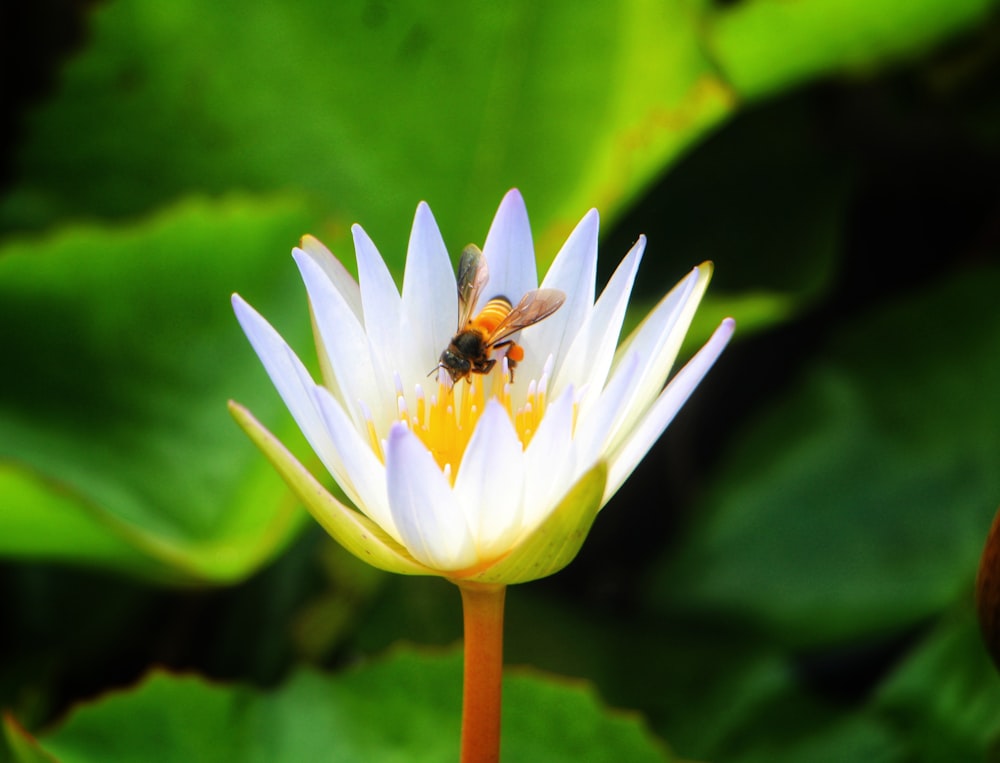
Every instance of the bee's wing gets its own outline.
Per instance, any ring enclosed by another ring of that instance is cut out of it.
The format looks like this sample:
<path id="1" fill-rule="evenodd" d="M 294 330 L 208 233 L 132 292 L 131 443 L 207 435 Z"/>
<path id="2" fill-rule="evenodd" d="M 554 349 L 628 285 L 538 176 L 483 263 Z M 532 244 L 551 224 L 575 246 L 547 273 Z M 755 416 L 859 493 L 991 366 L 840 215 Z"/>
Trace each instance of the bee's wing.
<path id="1" fill-rule="evenodd" d="M 541 321 L 552 314 L 561 307 L 565 300 L 566 296 L 562 291 L 554 289 L 538 289 L 525 294 L 520 301 L 505 317 L 497 326 L 488 339 L 488 344 L 495 344 L 522 329 Z"/>
<path id="2" fill-rule="evenodd" d="M 458 291 L 459 313 L 458 330 L 464 329 L 470 320 L 489 277 L 487 262 L 479 248 L 473 244 L 468 244 L 462 252 L 459 264 L 457 285 Z"/>

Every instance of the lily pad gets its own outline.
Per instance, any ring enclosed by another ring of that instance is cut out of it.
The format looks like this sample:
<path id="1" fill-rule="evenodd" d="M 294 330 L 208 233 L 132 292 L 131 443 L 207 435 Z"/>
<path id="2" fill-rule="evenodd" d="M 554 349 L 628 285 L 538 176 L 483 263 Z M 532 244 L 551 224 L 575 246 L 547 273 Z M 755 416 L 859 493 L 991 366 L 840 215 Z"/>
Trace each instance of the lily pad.
<path id="1" fill-rule="evenodd" d="M 742 614 L 783 643 L 815 646 L 903 631 L 970 596 L 979 556 L 1000 492 L 1000 438 L 997 427 L 1000 415 L 1000 317 L 995 309 L 1000 269 L 981 266 L 858 318 L 817 351 L 812 368 L 753 423 L 724 460 L 706 509 L 699 512 L 683 550 L 659 567 L 653 600 L 661 607 Z"/>
<path id="2" fill-rule="evenodd" d="M 994 759 L 996 750 L 1000 749 L 1000 681 L 981 642 L 971 608 L 963 606 L 941 620 L 882 685 L 872 703 L 874 712 L 892 724 L 907 744 L 906 760 L 978 761 Z M 987 751 L 992 751 L 994 757 L 987 757 Z"/>
<path id="3" fill-rule="evenodd" d="M 218 203 L 190 202 L 124 229 L 81 225 L 53 235 L 24 237 L 0 249 L 0 325 L 4 326 L 6 369 L 0 384 L 0 555 L 99 564 L 155 578 L 174 580 L 233 580 L 247 575 L 283 547 L 304 516 L 284 486 L 229 419 L 225 400 L 232 394 L 252 403 L 264 419 L 287 421 L 229 309 L 229 294 L 236 288 L 288 315 L 298 303 L 302 319 L 287 332 L 306 341 L 309 320 L 286 252 L 309 223 L 304 207 L 290 200 L 232 199 Z"/>
<path id="4" fill-rule="evenodd" d="M 111 763 L 136 761 L 226 763 L 237 760 L 247 763 L 318 760 L 424 763 L 455 761 L 459 744 L 462 666 L 460 653 L 432 656 L 401 650 L 390 657 L 334 677 L 302 670 L 272 693 L 245 687 L 214 685 L 196 677 L 155 673 L 136 687 L 78 708 L 63 725 L 39 738 L 40 746 L 60 763 Z M 503 759 L 510 761 L 540 760 L 573 762 L 623 760 L 638 763 L 664 763 L 672 759 L 637 716 L 607 709 L 588 685 L 566 683 L 549 676 L 519 672 L 505 677 Z M 15 761 L 36 762 L 19 754 Z"/>
<path id="5" fill-rule="evenodd" d="M 460 3 L 301 2 L 253 7 L 231 0 L 211 4 L 180 0 L 165 7 L 126 2 L 99 6 L 91 16 L 91 44 L 65 68 L 59 93 L 29 120 L 18 162 L 21 181 L 0 208 L 2 226 L 44 225 L 66 214 L 120 217 L 148 211 L 195 189 L 216 194 L 233 188 L 265 193 L 291 186 L 313 195 L 329 214 L 326 230 L 312 231 L 337 248 L 348 239 L 347 226 L 359 219 L 399 267 L 414 204 L 423 197 L 430 203 L 456 251 L 470 240 L 481 241 L 501 194 L 515 185 L 525 192 L 534 215 L 551 237 L 541 248 L 550 258 L 578 218 L 592 205 L 611 215 L 700 133 L 733 110 L 733 99 L 698 43 L 697 20 L 680 0 L 655 4 L 631 2 L 615 6 L 520 2 L 484 7 Z"/>
<path id="6" fill-rule="evenodd" d="M 785 2 L 781 0 L 752 0 L 722 5 L 707 19 L 708 35 L 721 70 L 737 90 L 746 96 L 757 97 L 778 91 L 831 71 L 861 74 L 870 72 L 886 61 L 912 58 L 940 40 L 984 19 L 996 5 L 996 0 L 917 0 L 910 2 L 895 0 L 817 0 L 806 3 Z"/>

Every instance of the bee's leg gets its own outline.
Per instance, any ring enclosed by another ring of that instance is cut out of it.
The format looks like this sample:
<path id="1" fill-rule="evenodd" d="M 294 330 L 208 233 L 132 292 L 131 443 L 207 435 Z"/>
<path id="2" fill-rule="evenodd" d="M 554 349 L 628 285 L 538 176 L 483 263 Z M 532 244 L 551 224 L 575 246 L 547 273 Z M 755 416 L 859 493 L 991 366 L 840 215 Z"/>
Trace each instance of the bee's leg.
<path id="1" fill-rule="evenodd" d="M 518 362 L 523 360 L 524 354 L 523 348 L 511 339 L 493 345 L 494 349 L 506 348 L 505 356 L 508 363 L 508 369 L 510 373 L 510 382 L 513 383 L 514 379 L 514 370 Z"/>
<path id="2" fill-rule="evenodd" d="M 488 374 L 492 369 L 496 363 L 496 359 L 491 358 L 480 362 L 477 362 L 474 370 L 478 373 L 483 374 Z"/>

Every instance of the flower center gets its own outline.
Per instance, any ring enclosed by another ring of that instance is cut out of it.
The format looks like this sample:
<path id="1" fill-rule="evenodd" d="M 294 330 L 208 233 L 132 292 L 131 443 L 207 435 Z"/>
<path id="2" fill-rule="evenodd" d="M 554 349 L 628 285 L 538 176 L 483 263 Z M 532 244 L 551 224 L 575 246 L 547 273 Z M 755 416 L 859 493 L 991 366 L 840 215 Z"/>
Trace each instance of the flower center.
<path id="1" fill-rule="evenodd" d="M 532 380 L 527 386 L 523 400 L 515 400 L 505 357 L 489 374 L 472 374 L 469 379 L 452 384 L 443 371 L 439 373 L 436 391 L 428 394 L 419 384 L 415 389 L 414 405 L 409 405 L 401 385 L 397 380 L 397 411 L 398 421 L 405 423 L 423 442 L 447 477 L 453 482 L 465 451 L 482 412 L 490 399 L 495 399 L 504 407 L 510 417 L 523 449 L 528 446 L 542 419 L 546 408 L 549 364 L 544 369 L 539 381 Z M 368 433 L 373 449 L 384 462 L 384 451 L 373 424 L 369 421 Z"/>

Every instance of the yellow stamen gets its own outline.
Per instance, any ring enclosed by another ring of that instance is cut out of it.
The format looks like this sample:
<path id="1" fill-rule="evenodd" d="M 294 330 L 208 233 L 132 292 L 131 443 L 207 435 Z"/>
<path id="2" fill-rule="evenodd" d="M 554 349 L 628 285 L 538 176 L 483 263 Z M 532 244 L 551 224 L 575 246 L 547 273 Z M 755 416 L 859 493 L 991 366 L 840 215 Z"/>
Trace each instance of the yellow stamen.
<path id="1" fill-rule="evenodd" d="M 506 363 L 498 363 L 492 373 L 485 375 L 475 375 L 468 381 L 461 381 L 453 385 L 443 373 L 439 375 L 436 393 L 429 394 L 418 386 L 412 399 L 412 405 L 408 405 L 401 387 L 397 384 L 397 420 L 406 423 L 427 447 L 449 480 L 453 481 L 480 416 L 491 398 L 498 401 L 509 414 L 523 448 L 528 446 L 544 415 L 546 402 L 546 381 L 529 383 L 525 397 L 515 406 Z M 382 445 L 370 416 L 366 415 L 368 436 L 373 450 L 381 461 L 385 460 Z"/>
<path id="2" fill-rule="evenodd" d="M 376 431 L 374 423 L 369 412 L 365 412 L 366 425 L 368 437 L 373 451 L 384 464 L 385 457 L 381 441 Z"/>

